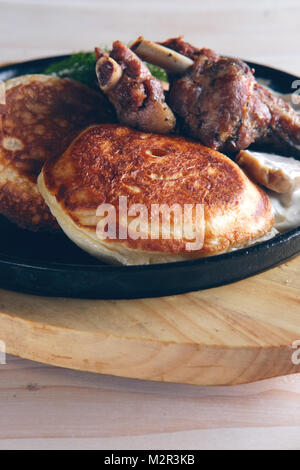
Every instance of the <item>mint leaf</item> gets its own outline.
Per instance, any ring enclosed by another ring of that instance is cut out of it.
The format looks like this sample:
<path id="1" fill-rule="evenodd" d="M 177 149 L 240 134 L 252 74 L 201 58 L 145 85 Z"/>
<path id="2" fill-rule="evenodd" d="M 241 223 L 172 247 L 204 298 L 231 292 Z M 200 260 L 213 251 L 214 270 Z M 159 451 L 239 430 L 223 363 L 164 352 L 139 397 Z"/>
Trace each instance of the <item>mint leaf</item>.
<path id="1" fill-rule="evenodd" d="M 68 58 L 64 59 L 51 65 L 45 69 L 43 73 L 47 75 L 54 75 L 63 78 L 70 78 L 78 81 L 92 88 L 98 88 L 96 76 L 95 71 L 96 60 L 96 56 L 94 52 L 89 52 L 87 53 L 81 52 L 73 54 Z"/>
<path id="2" fill-rule="evenodd" d="M 54 75 L 63 78 L 70 78 L 80 82 L 87 86 L 98 89 L 98 87 L 95 70 L 96 60 L 95 52 L 81 52 L 70 55 L 70 57 L 57 62 L 47 67 L 43 72 L 45 75 Z M 146 64 L 153 76 L 162 81 L 168 82 L 167 74 L 164 70 L 157 66 L 147 63 Z"/>

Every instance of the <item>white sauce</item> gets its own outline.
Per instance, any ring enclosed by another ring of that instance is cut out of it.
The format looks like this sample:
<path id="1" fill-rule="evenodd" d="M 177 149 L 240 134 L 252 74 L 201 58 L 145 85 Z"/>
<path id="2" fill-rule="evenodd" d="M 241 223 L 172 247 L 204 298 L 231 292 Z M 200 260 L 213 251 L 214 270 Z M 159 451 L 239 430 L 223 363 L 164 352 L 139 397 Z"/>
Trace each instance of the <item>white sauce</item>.
<path id="1" fill-rule="evenodd" d="M 289 192 L 282 194 L 267 190 L 271 203 L 275 219 L 274 227 L 280 232 L 288 231 L 300 226 L 300 162 L 292 158 L 268 155 L 268 157 L 265 161 L 271 164 L 272 158 L 274 158 L 273 163 L 274 167 L 281 170 L 290 182 L 290 188 Z"/>
<path id="2" fill-rule="evenodd" d="M 274 214 L 275 221 L 274 226 L 280 233 L 288 231 L 300 226 L 300 161 L 291 158 L 270 154 L 258 152 L 253 152 L 247 151 L 247 153 L 251 155 L 251 158 L 256 160 L 257 164 L 257 169 L 260 169 L 262 173 L 273 170 L 280 171 L 280 178 L 282 182 L 285 182 L 286 192 L 284 193 L 279 193 L 265 188 L 266 192 L 269 196 Z"/>
<path id="3" fill-rule="evenodd" d="M 275 220 L 274 227 L 281 233 L 295 228 L 300 226 L 300 162 L 292 158 L 284 157 L 280 157 L 276 155 L 269 154 L 257 153 L 257 155 L 261 157 L 261 162 L 270 168 L 280 170 L 290 183 L 289 188 L 289 192 L 282 194 L 269 190 L 265 190 L 269 196 L 274 214 Z"/>
<path id="4" fill-rule="evenodd" d="M 251 152 L 252 155 L 256 153 L 262 163 L 267 165 L 273 169 L 281 169 L 291 184 L 289 192 L 284 194 L 277 193 L 268 189 L 265 190 L 269 196 L 274 214 L 275 220 L 274 226 L 280 233 L 291 230 L 300 226 L 300 183 L 299 179 L 300 167 L 300 162 L 293 159 L 270 154 L 255 152 Z M 257 81 L 259 82 L 273 93 L 279 96 L 292 106 L 299 115 L 300 113 L 299 103 L 295 104 L 295 93 L 293 93 L 286 95 L 275 92 L 271 87 L 271 80 L 259 80 Z M 299 150 L 300 150 L 299 144 L 294 146 Z"/>
<path id="5" fill-rule="evenodd" d="M 280 193 L 291 193 L 300 186 L 300 161 L 290 157 L 284 157 L 273 154 L 258 152 L 252 152 L 246 151 L 242 154 L 251 156 L 251 159 L 256 162 L 257 173 L 262 173 L 263 175 L 266 173 L 276 175 L 276 183 L 271 180 L 270 187 L 266 181 L 265 185 L 262 178 L 261 183 L 273 191 Z"/>
<path id="6" fill-rule="evenodd" d="M 283 194 L 279 194 L 269 190 L 265 190 L 269 196 L 274 214 L 275 220 L 274 227 L 281 233 L 295 228 L 300 226 L 300 187 L 297 189 L 290 192 L 292 193 Z"/>

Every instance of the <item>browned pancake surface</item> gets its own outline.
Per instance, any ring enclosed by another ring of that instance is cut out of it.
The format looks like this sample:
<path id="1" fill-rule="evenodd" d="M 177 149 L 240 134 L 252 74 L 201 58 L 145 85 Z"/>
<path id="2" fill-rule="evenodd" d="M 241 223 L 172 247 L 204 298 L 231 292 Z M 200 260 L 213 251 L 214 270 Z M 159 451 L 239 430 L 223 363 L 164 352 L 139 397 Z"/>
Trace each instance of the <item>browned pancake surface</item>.
<path id="1" fill-rule="evenodd" d="M 49 157 L 55 157 L 63 153 L 76 135 L 84 128 L 93 123 L 108 122 L 113 120 L 109 105 L 103 96 L 76 82 L 66 79 L 36 75 L 30 75 L 11 80 L 6 83 L 6 105 L 0 105 L 0 212 L 22 227 L 35 230 L 41 228 L 56 228 L 56 222 L 38 191 L 36 181 L 44 163 Z"/>
<path id="2" fill-rule="evenodd" d="M 78 226 L 94 231 L 97 221 L 95 216 L 97 207 L 102 203 L 109 203 L 118 208 L 119 196 L 127 196 L 128 206 L 138 203 L 146 206 L 149 212 L 152 204 L 204 204 L 206 224 L 205 244 L 201 254 L 207 254 L 225 250 L 229 247 L 263 235 L 271 230 L 273 221 L 269 200 L 265 193 L 250 181 L 234 162 L 223 155 L 199 144 L 180 137 L 171 137 L 144 133 L 116 125 L 109 125 L 92 126 L 81 134 L 61 157 L 49 160 L 44 167 L 43 175 L 47 191 L 55 196 L 63 211 L 75 221 Z M 129 239 L 121 242 L 130 248 L 143 250 L 176 253 L 185 252 L 185 240 L 135 240 Z M 214 226 L 214 220 L 224 218 L 223 225 Z M 110 240 L 110 243 L 120 243 L 119 240 Z M 249 204 L 249 213 L 245 206 Z"/>

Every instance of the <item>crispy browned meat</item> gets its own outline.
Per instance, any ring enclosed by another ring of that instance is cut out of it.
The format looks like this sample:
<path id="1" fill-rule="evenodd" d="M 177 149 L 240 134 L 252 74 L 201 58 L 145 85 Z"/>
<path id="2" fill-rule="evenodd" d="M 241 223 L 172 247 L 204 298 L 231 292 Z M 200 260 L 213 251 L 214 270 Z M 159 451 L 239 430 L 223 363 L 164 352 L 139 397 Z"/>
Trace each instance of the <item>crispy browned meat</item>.
<path id="1" fill-rule="evenodd" d="M 158 79 L 154 78 L 145 64 L 127 47 L 119 41 L 113 42 L 113 48 L 109 56 L 96 47 L 97 63 L 96 70 L 100 88 L 104 91 L 115 108 L 119 119 L 121 123 L 144 131 L 155 132 L 163 134 L 172 132 L 176 124 L 176 120 L 174 115 L 166 103 L 163 88 L 161 83 Z"/>
<path id="2" fill-rule="evenodd" d="M 169 99 L 170 105 L 177 116 L 181 118 L 181 123 L 185 132 L 192 137 L 200 140 L 202 144 L 220 151 L 234 151 L 246 148 L 259 137 L 262 131 L 268 127 L 271 117 L 268 107 L 260 100 L 255 90 L 255 80 L 248 66 L 239 60 L 222 58 L 213 62 L 208 58 L 200 56 L 195 59 L 193 69 L 183 77 L 174 81 L 171 87 Z"/>
<path id="3" fill-rule="evenodd" d="M 236 151 L 247 148 L 252 143 L 267 142 L 276 144 L 284 142 L 289 145 L 300 146 L 300 117 L 290 106 L 257 83 L 251 69 L 241 60 L 221 57 L 207 49 L 198 49 L 185 42 L 180 38 L 173 38 L 161 44 L 194 60 L 194 65 L 181 77 L 170 77 L 171 87 L 169 98 L 169 104 L 180 120 L 185 133 L 199 140 L 203 144 L 221 151 Z"/>
<path id="4" fill-rule="evenodd" d="M 182 40 L 182 36 L 175 38 L 171 38 L 164 42 L 158 43 L 183 55 L 190 58 L 190 59 L 195 60 L 196 57 L 201 56 L 205 56 L 213 61 L 217 61 L 220 57 L 215 52 L 210 49 L 204 48 L 200 49 Z"/>
<path id="5" fill-rule="evenodd" d="M 262 86 L 257 85 L 257 90 L 261 101 L 269 108 L 271 115 L 271 121 L 270 121 L 267 133 L 261 140 L 272 144 L 272 143 L 283 146 L 284 144 L 288 144 L 292 147 L 297 147 L 299 150 L 300 142 L 300 116 L 284 101 L 280 97 L 276 96 Z"/>

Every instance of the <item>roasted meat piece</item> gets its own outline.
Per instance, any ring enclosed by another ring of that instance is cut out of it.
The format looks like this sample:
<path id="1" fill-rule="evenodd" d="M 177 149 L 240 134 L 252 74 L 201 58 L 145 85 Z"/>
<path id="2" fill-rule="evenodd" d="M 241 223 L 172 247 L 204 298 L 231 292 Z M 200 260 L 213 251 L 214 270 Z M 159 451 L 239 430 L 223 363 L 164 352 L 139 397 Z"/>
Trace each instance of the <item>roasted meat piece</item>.
<path id="1" fill-rule="evenodd" d="M 185 42 L 180 37 L 170 39 L 163 43 L 157 44 L 153 43 L 151 55 L 151 42 L 138 39 L 138 45 L 134 44 L 136 54 L 149 61 L 154 58 L 155 64 L 163 66 L 169 73 L 170 87 L 168 103 L 178 119 L 178 124 L 184 133 L 198 140 L 203 144 L 214 149 L 225 152 L 235 152 L 247 148 L 253 143 L 270 143 L 277 147 L 290 146 L 297 147 L 300 151 L 300 117 L 289 105 L 256 82 L 253 72 L 246 63 L 238 59 L 221 57 L 209 49 L 199 49 Z M 170 66 L 169 71 L 166 62 L 166 47 L 170 52 Z M 174 60 L 180 73 L 174 73 Z M 172 51 L 176 51 L 176 58 L 172 57 Z M 180 65 L 180 56 L 184 59 Z"/>
<path id="2" fill-rule="evenodd" d="M 246 148 L 264 133 L 271 119 L 271 115 L 267 106 L 260 100 L 256 90 L 256 84 L 252 73 L 248 66 L 240 60 L 220 58 L 215 61 L 209 56 L 200 55 L 195 59 L 194 66 L 184 77 L 174 80 L 171 87 L 169 98 L 169 102 L 172 109 L 179 118 L 184 132 L 209 147 L 220 151 L 231 152 Z"/>
<path id="3" fill-rule="evenodd" d="M 220 56 L 210 49 L 202 48 L 200 49 L 182 40 L 182 36 L 175 38 L 171 38 L 164 42 L 156 43 L 174 51 L 194 61 L 196 57 L 204 57 L 209 58 L 213 61 L 217 61 Z"/>
<path id="4" fill-rule="evenodd" d="M 292 148 L 294 147 L 300 150 L 300 117 L 299 113 L 296 113 L 292 107 L 282 99 L 271 92 L 262 86 L 257 85 L 257 90 L 260 100 L 269 108 L 271 115 L 271 119 L 266 134 L 261 136 L 261 142 L 269 143 L 282 148 L 286 146 L 287 143 Z"/>
<path id="5" fill-rule="evenodd" d="M 173 131 L 176 121 L 173 113 L 166 103 L 162 84 L 159 80 L 153 77 L 146 65 L 127 47 L 119 41 L 113 42 L 113 49 L 109 55 L 100 49 L 96 47 L 96 54 L 97 58 L 96 71 L 100 88 L 106 94 L 116 110 L 120 123 L 145 131 L 165 134 Z"/>

